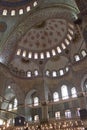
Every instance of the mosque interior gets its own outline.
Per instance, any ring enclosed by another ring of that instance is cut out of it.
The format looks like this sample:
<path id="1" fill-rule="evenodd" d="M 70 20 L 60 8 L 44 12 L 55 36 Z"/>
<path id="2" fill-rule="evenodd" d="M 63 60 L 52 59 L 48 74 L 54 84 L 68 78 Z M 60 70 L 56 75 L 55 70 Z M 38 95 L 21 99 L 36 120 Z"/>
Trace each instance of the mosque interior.
<path id="1" fill-rule="evenodd" d="M 0 0 L 0 130 L 87 130 L 87 1 L 85 0 Z"/>

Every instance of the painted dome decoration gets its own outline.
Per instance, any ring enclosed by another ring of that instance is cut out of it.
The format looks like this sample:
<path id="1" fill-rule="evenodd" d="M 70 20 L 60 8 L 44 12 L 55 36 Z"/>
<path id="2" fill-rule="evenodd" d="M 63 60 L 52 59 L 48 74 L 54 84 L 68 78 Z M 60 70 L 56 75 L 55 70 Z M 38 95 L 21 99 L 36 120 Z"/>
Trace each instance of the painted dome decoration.
<path id="1" fill-rule="evenodd" d="M 26 57 L 26 54 L 29 53 L 28 58 L 34 58 L 31 56 L 29 56 L 33 54 L 35 60 L 36 59 L 44 59 L 45 55 L 46 55 L 47 58 L 51 58 L 49 57 L 54 56 L 58 54 L 62 53 L 62 51 L 66 49 L 71 43 L 73 37 L 74 31 L 74 25 L 70 22 L 65 19 L 59 18 L 55 18 L 51 19 L 47 19 L 46 21 L 42 21 L 42 22 L 35 25 L 30 29 L 26 32 L 26 34 L 22 37 L 18 43 L 18 48 L 17 55 L 22 55 L 24 57 Z M 21 48 L 23 53 L 24 54 L 21 54 Z"/>

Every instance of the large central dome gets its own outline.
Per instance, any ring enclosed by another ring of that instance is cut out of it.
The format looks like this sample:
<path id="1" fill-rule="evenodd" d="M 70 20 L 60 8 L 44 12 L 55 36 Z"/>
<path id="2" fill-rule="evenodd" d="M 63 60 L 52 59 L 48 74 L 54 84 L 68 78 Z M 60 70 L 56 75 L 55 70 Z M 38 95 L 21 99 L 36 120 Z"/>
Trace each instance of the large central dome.
<path id="1" fill-rule="evenodd" d="M 20 47 L 29 48 L 29 50 L 34 51 L 42 51 L 40 50 L 44 51 L 48 49 L 54 48 L 58 46 L 60 46 L 61 48 L 62 43 L 67 45 L 68 43 L 69 45 L 71 38 L 72 40 L 73 30 L 73 25 L 68 22 L 64 19 L 60 19 L 62 18 L 58 19 L 48 19 L 48 20 L 44 22 L 44 21 L 36 25 L 29 30 L 23 38 L 22 36 L 22 38 L 19 43 L 18 43 Z"/>

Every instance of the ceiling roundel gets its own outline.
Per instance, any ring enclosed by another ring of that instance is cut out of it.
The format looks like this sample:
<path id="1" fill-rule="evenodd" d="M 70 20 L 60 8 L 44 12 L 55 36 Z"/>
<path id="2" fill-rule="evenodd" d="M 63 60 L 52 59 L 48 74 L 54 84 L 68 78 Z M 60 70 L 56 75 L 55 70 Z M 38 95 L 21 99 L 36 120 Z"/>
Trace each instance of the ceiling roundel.
<path id="1" fill-rule="evenodd" d="M 22 6 L 26 4 L 31 2 L 33 0 L 0 0 L 0 5 L 2 6 L 11 7 L 15 7 Z"/>

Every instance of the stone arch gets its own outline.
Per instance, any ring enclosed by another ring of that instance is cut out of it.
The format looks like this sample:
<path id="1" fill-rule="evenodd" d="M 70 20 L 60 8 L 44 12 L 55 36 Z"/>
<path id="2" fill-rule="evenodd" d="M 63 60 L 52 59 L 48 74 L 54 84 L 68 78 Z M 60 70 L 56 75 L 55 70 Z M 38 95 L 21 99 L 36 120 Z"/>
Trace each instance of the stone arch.
<path id="1" fill-rule="evenodd" d="M 32 102 L 32 97 L 31 99 L 32 94 L 36 92 L 36 89 L 33 89 L 29 91 L 26 96 L 25 101 L 25 111 L 26 119 L 30 121 L 31 119 L 32 121 L 31 111 L 32 113 L 32 106 L 31 108 Z"/>
<path id="2" fill-rule="evenodd" d="M 25 100 L 25 105 L 30 104 L 32 103 L 31 99 L 31 95 L 35 92 L 37 91 L 34 89 L 33 89 L 27 93 Z M 30 99 L 30 100 L 29 101 L 29 99 Z"/>

